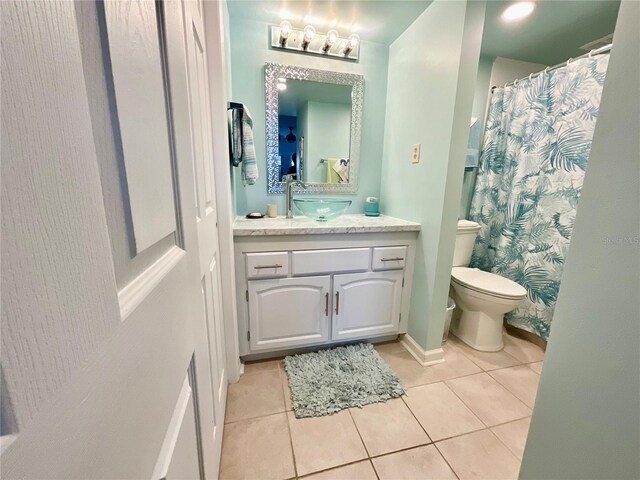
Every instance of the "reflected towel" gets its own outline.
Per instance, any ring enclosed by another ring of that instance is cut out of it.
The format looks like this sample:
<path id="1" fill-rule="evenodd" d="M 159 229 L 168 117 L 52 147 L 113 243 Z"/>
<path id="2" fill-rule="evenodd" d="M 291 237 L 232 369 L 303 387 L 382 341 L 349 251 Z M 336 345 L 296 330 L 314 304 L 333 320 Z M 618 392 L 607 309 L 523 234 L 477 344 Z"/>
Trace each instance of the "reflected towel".
<path id="1" fill-rule="evenodd" d="M 340 177 L 338 174 L 333 168 L 339 160 L 337 159 L 326 159 L 326 169 L 327 167 L 326 175 L 326 179 L 327 183 L 331 184 L 335 184 L 340 183 Z"/>
<path id="2" fill-rule="evenodd" d="M 332 169 L 339 175 L 340 179 L 340 183 L 349 183 L 349 159 L 341 159 L 333 165 Z"/>
<path id="3" fill-rule="evenodd" d="M 247 107 L 243 105 L 242 113 L 242 149 L 243 175 L 245 183 L 249 185 L 254 185 L 259 176 L 256 159 L 252 128 L 253 124 L 250 113 Z"/>

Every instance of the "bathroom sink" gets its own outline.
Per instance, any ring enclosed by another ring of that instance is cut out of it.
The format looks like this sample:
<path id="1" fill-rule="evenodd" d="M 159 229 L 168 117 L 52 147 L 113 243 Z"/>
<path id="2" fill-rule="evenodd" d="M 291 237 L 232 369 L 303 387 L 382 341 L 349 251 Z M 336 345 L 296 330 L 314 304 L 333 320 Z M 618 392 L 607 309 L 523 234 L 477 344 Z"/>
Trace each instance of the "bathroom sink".
<path id="1" fill-rule="evenodd" d="M 293 202 L 297 210 L 309 218 L 319 221 L 326 221 L 338 217 L 345 212 L 352 202 L 351 200 L 310 199 L 293 198 Z"/>

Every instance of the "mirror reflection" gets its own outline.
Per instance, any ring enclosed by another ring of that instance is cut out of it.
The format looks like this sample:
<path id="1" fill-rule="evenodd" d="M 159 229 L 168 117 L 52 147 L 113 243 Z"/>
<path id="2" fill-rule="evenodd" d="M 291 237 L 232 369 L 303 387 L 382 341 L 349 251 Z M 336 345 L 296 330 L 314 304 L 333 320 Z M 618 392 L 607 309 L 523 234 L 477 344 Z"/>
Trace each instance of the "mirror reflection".
<path id="1" fill-rule="evenodd" d="M 307 183 L 348 184 L 350 172 L 350 151 L 352 100 L 352 86 L 311 81 L 278 78 L 278 152 L 280 164 L 279 179 L 288 174 L 296 174 L 296 178 Z"/>

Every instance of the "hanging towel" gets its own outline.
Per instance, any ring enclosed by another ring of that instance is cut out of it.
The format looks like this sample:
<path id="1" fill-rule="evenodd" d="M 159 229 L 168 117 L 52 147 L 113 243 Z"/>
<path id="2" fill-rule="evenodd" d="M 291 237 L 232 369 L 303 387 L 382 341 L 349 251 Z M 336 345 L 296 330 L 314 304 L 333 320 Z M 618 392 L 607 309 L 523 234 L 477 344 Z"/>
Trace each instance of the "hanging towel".
<path id="1" fill-rule="evenodd" d="M 243 177 L 246 184 L 253 185 L 259 177 L 252 131 L 253 123 L 248 108 L 243 105 L 242 112 L 242 149 Z"/>
<path id="2" fill-rule="evenodd" d="M 231 113 L 231 143 L 232 165 L 235 167 L 239 166 L 242 161 L 242 110 L 234 108 Z"/>
<path id="3" fill-rule="evenodd" d="M 326 165 L 327 169 L 326 173 L 327 183 L 331 184 L 335 184 L 340 183 L 340 177 L 333 167 L 340 161 L 337 159 L 326 159 Z"/>
<path id="4" fill-rule="evenodd" d="M 349 159 L 341 159 L 332 166 L 333 170 L 339 175 L 340 179 L 340 183 L 349 183 Z"/>

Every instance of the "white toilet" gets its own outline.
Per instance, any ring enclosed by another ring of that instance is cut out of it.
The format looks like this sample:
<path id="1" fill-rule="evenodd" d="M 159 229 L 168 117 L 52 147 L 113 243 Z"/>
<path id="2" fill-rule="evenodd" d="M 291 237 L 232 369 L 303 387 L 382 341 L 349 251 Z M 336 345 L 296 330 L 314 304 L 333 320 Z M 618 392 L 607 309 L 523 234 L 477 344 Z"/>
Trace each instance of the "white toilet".
<path id="1" fill-rule="evenodd" d="M 454 301 L 460 307 L 462 314 L 458 319 L 454 319 L 451 329 L 456 336 L 474 349 L 482 351 L 500 351 L 503 347 L 503 340 L 502 335 L 504 314 L 516 308 L 527 294 L 526 289 L 515 282 L 501 276 L 474 268 L 468 268 L 477 234 L 480 229 L 480 225 L 474 222 L 459 219 L 457 230 L 451 279 Z"/>

